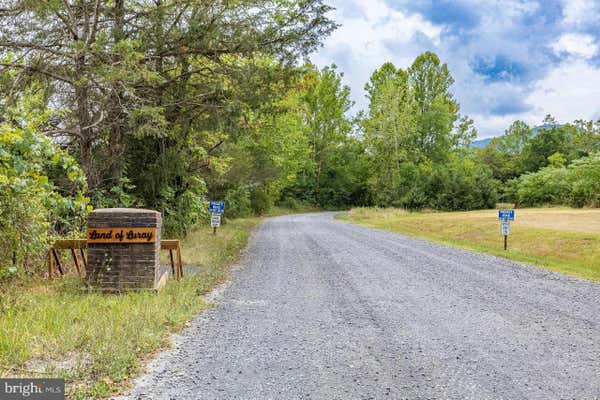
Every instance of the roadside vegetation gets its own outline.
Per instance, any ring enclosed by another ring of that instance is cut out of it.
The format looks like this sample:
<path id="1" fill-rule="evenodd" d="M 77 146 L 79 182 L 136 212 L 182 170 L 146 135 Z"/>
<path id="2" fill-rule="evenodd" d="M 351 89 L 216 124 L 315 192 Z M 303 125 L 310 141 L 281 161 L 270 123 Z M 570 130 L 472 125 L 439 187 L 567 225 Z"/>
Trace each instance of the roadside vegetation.
<path id="1" fill-rule="evenodd" d="M 225 279 L 228 267 L 237 260 L 239 253 L 246 245 L 252 229 L 259 221 L 258 217 L 229 221 L 221 227 L 216 237 L 209 226 L 195 226 L 181 246 L 184 264 L 197 267 L 196 275 L 186 276 L 180 283 L 172 280 L 159 292 L 137 292 L 115 295 L 87 291 L 81 281 L 73 276 L 53 281 L 37 279 L 22 280 L 1 286 L 0 307 L 0 377 L 62 377 L 66 379 L 69 398 L 103 398 L 121 390 L 151 354 L 168 345 L 170 334 L 178 330 L 197 313 L 209 306 L 201 297 Z"/>
<path id="2" fill-rule="evenodd" d="M 589 279 L 600 281 L 600 209 L 545 208 L 517 209 L 515 220 L 511 225 L 508 250 L 503 251 L 503 238 L 500 234 L 497 210 L 487 210 L 464 212 L 413 212 L 397 209 L 357 208 L 341 215 L 337 218 L 350 222 L 412 236 L 470 250 L 491 254 L 545 267 L 551 270 Z"/>

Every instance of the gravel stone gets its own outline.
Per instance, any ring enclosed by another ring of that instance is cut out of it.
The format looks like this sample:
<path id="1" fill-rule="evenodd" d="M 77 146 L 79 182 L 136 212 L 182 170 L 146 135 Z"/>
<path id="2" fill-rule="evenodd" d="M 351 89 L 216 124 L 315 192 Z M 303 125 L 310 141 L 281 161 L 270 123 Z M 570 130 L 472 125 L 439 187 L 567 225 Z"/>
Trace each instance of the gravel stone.
<path id="1" fill-rule="evenodd" d="M 199 316 L 175 340 L 175 346 L 150 363 L 148 374 L 139 378 L 131 392 L 121 399 L 544 399 L 600 399 L 600 284 L 551 272 L 541 268 L 334 220 L 332 212 L 270 218 L 257 229 L 238 266 L 232 270 L 230 282 L 213 298 L 217 305 Z"/>

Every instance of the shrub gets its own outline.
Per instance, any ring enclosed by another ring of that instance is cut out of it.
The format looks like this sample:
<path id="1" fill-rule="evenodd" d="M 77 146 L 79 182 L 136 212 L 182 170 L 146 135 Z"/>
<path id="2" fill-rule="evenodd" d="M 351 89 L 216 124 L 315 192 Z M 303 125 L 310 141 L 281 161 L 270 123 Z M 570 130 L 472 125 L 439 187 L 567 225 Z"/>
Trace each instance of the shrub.
<path id="1" fill-rule="evenodd" d="M 564 202 L 570 192 L 570 183 L 568 179 L 568 170 L 564 168 L 547 167 L 535 173 L 531 173 L 523 175 L 519 178 L 519 183 L 517 193 L 520 205 L 527 206 L 535 206 L 547 204 L 560 204 Z"/>
<path id="2" fill-rule="evenodd" d="M 0 276 L 16 272 L 18 265 L 29 266 L 31 260 L 41 256 L 48 247 L 48 243 L 58 235 L 75 234 L 82 228 L 88 208 L 89 199 L 85 198 L 86 183 L 84 175 L 74 159 L 39 131 L 47 121 L 49 113 L 41 113 L 34 107 L 37 98 L 31 97 L 24 100 L 17 108 L 9 110 L 9 117 L 0 126 Z"/>
<path id="3" fill-rule="evenodd" d="M 253 211 L 257 215 L 261 215 L 267 212 L 272 208 L 274 204 L 274 200 L 273 196 L 269 192 L 269 187 L 265 186 L 254 187 L 251 193 L 251 202 Z"/>
<path id="4" fill-rule="evenodd" d="M 166 235 L 183 238 L 187 235 L 192 227 L 202 218 L 208 218 L 208 213 L 207 206 L 204 195 L 205 189 L 204 181 L 199 178 L 189 178 L 193 182 L 188 188 L 165 199 L 162 206 L 164 217 L 164 230 Z M 164 191 L 172 192 L 171 187 L 166 187 Z"/>
<path id="5" fill-rule="evenodd" d="M 228 190 L 225 195 L 226 215 L 229 218 L 233 218 L 246 217 L 252 215 L 252 206 L 250 197 L 251 193 L 249 188 L 246 186 L 240 186 Z"/>
<path id="6" fill-rule="evenodd" d="M 279 201 L 278 204 L 280 207 L 294 211 L 297 211 L 307 206 L 301 202 L 301 201 L 292 197 L 287 196 Z"/>
<path id="7" fill-rule="evenodd" d="M 469 160 L 454 160 L 445 165 L 437 165 L 434 169 L 429 179 L 430 183 L 428 188 L 431 201 L 430 206 L 435 209 L 455 211 L 456 210 L 464 210 L 490 208 L 495 206 L 497 198 L 494 185 L 492 181 L 491 174 Z"/>
<path id="8" fill-rule="evenodd" d="M 571 196 L 570 201 L 573 206 L 581 207 L 585 206 L 600 207 L 600 153 L 595 153 L 590 156 L 574 161 L 569 167 L 569 177 L 571 181 Z"/>
<path id="9" fill-rule="evenodd" d="M 395 191 L 379 197 L 378 205 L 404 208 L 413 210 L 427 208 L 450 211 L 493 208 L 498 200 L 497 189 L 498 183 L 492 178 L 491 171 L 468 158 L 453 157 L 445 163 L 424 163 L 420 165 L 405 163 L 400 166 Z"/>
<path id="10" fill-rule="evenodd" d="M 537 172 L 523 175 L 516 180 L 516 195 L 520 205 L 531 206 L 548 204 L 561 205 L 568 205 L 578 207 L 589 206 L 596 207 L 600 206 L 600 153 L 595 153 L 589 156 L 576 160 L 567 167 L 546 167 Z"/>

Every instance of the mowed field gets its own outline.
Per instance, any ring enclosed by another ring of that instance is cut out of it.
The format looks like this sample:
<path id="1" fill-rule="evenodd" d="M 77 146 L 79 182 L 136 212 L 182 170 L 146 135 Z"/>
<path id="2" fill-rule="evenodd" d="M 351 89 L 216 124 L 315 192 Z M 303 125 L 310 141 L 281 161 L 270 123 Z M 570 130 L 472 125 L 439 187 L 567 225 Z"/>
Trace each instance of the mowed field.
<path id="1" fill-rule="evenodd" d="M 511 222 L 511 231 L 508 250 L 504 251 L 497 210 L 489 210 L 465 212 L 409 212 L 397 209 L 357 208 L 338 216 L 341 220 L 413 236 L 471 250 L 497 255 L 519 261 L 540 265 L 552 270 L 594 280 L 600 280 L 600 210 L 592 209 L 551 208 L 529 209 L 517 209 L 515 221 Z"/>

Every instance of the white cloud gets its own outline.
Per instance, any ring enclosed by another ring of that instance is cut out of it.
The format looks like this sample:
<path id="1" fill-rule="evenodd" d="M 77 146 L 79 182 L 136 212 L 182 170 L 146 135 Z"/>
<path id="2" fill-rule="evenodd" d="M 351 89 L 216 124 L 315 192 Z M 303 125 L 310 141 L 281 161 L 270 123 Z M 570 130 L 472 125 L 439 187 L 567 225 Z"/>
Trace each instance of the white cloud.
<path id="1" fill-rule="evenodd" d="M 494 2 L 493 6 L 495 10 L 494 14 L 498 17 L 512 18 L 516 18 L 521 17 L 525 15 L 531 15 L 540 8 L 540 4 L 536 1 L 526 1 L 518 0 L 514 1 L 504 0 Z M 482 2 L 485 6 L 490 7 L 487 2 Z"/>
<path id="2" fill-rule="evenodd" d="M 551 114 L 560 122 L 571 122 L 576 119 L 597 119 L 600 115 L 600 69 L 594 67 L 582 60 L 570 60 L 562 63 L 551 71 L 542 79 L 536 83 L 534 88 L 527 100 L 534 105 L 534 109 L 529 117 L 530 123 L 539 123 L 545 114 Z"/>
<path id="3" fill-rule="evenodd" d="M 549 71 L 545 77 L 534 83 L 528 95 L 523 99 L 525 103 L 533 105 L 531 110 L 519 113 L 504 115 L 492 115 L 485 112 L 477 112 L 469 116 L 475 120 L 477 126 L 485 128 L 479 132 L 481 137 L 496 136 L 504 132 L 513 121 L 520 119 L 532 126 L 539 125 L 547 114 L 551 114 L 561 123 L 572 122 L 577 119 L 594 120 L 600 118 L 600 68 L 596 68 L 580 58 L 565 61 Z M 481 102 L 486 102 L 485 93 L 492 88 L 482 87 Z M 519 94 L 515 92 L 515 100 Z"/>
<path id="4" fill-rule="evenodd" d="M 475 121 L 478 131 L 478 138 L 495 137 L 504 133 L 509 126 L 517 119 L 523 120 L 533 126 L 539 124 L 539 121 L 535 120 L 530 121 L 524 116 L 515 117 L 515 115 L 507 115 L 501 116 L 485 114 L 474 114 L 468 116 Z M 481 127 L 485 127 L 485 131 L 480 130 Z"/>
<path id="5" fill-rule="evenodd" d="M 391 61 L 399 67 L 407 67 L 421 51 L 414 43 L 416 37 L 420 36 L 434 45 L 440 42 L 442 28 L 431 23 L 418 14 L 409 14 L 394 10 L 388 6 L 384 0 L 339 0 L 332 2 L 333 6 L 339 8 L 330 16 L 341 25 L 325 42 L 323 48 L 311 57 L 312 61 L 320 67 L 336 62 L 344 74 L 344 82 L 351 87 L 353 96 L 359 109 L 365 109 L 367 105 L 364 99 L 363 88 L 373 71 L 381 66 L 384 62 Z M 402 51 L 394 51 L 390 48 L 398 48 Z"/>
<path id="6" fill-rule="evenodd" d="M 599 14 L 600 0 L 564 0 L 562 14 L 554 9 L 545 9 L 544 1 L 508 0 L 470 0 L 465 3 L 474 8 L 479 21 L 465 31 L 429 21 L 427 8 L 402 6 L 400 1 L 368 0 L 328 0 L 337 9 L 330 17 L 343 25 L 326 39 L 323 48 L 311 57 L 314 63 L 321 67 L 335 62 L 344 74 L 344 83 L 351 87 L 353 100 L 357 103 L 354 110 L 367 109 L 368 105 L 363 88 L 373 71 L 387 61 L 391 61 L 398 67 L 407 68 L 417 55 L 428 50 L 435 51 L 448 66 L 456 81 L 452 90 L 461 106 L 461 112 L 473 118 L 481 137 L 501 134 L 517 118 L 533 125 L 539 124 L 547 113 L 552 113 L 560 122 L 568 122 L 578 118 L 593 119 L 600 117 L 600 70 L 591 64 L 592 58 L 600 56 L 599 44 L 588 28 L 593 27 Z M 489 70 L 476 68 L 489 59 Z M 548 55 L 548 49 L 563 61 L 556 65 L 556 57 Z M 551 22 L 550 14 L 560 17 L 557 22 Z"/>
<path id="7" fill-rule="evenodd" d="M 392 9 L 387 6 L 384 0 L 353 0 L 351 5 L 347 4 L 343 7 L 353 8 L 358 15 L 347 17 L 338 13 L 332 17 L 342 24 L 325 42 L 325 51 L 334 51 L 340 46 L 344 46 L 351 50 L 355 57 L 375 57 L 380 60 L 386 56 L 390 56 L 389 51 L 385 46 L 386 42 L 393 41 L 397 43 L 409 43 L 416 33 L 421 33 L 434 42 L 439 42 L 441 28 L 436 26 L 425 20 L 419 14 L 408 15 Z"/>
<path id="8" fill-rule="evenodd" d="M 598 15 L 597 5 L 594 2 L 594 0 L 563 0 L 563 20 L 564 24 L 572 26 L 579 26 L 583 24 L 592 23 L 596 22 Z"/>
<path id="9" fill-rule="evenodd" d="M 587 58 L 590 58 L 596 55 L 598 51 L 598 46 L 593 36 L 585 34 L 571 33 L 566 33 L 561 36 L 558 41 L 551 46 L 557 55 L 565 53 L 572 56 Z"/>

